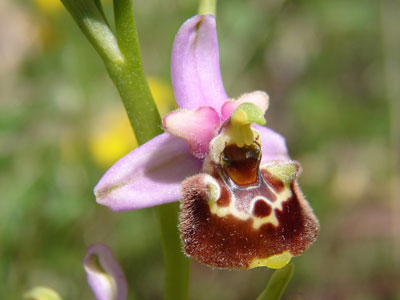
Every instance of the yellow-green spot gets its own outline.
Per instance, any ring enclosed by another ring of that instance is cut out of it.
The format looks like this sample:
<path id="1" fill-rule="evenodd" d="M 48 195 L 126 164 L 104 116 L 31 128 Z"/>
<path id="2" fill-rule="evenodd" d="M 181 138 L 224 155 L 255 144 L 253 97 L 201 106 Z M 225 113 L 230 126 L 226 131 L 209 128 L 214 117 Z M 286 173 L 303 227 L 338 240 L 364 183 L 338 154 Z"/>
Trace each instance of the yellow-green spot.
<path id="1" fill-rule="evenodd" d="M 255 105 L 251 103 L 243 103 L 236 108 L 232 114 L 230 119 L 231 123 L 231 134 L 233 140 L 237 146 L 242 147 L 245 145 L 251 145 L 255 140 L 253 131 L 251 129 L 250 125 L 253 123 L 261 125 L 265 125 L 266 121 L 261 110 Z"/>
<path id="2" fill-rule="evenodd" d="M 24 295 L 24 299 L 31 300 L 62 300 L 62 299 L 59 294 L 55 291 L 51 289 L 46 287 L 39 286 L 32 289 L 26 293 Z"/>
<path id="3" fill-rule="evenodd" d="M 296 178 L 298 171 L 299 167 L 298 163 L 290 162 L 285 162 L 287 163 L 283 163 L 273 164 L 265 166 L 265 167 L 271 174 L 279 179 L 286 184 L 290 183 Z"/>
<path id="4" fill-rule="evenodd" d="M 288 264 L 293 256 L 289 251 L 284 251 L 283 253 L 271 256 L 267 258 L 254 258 L 249 267 L 250 269 L 252 268 L 265 266 L 272 269 L 279 269 L 283 267 Z"/>

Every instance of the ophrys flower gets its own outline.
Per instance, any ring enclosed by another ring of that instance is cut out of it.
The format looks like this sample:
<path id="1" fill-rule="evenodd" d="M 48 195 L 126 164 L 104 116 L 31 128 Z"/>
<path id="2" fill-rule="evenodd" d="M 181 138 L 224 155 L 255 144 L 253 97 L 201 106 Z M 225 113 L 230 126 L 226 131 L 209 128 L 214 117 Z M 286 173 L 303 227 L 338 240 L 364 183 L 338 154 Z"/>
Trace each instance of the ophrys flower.
<path id="1" fill-rule="evenodd" d="M 273 268 L 280 268 L 289 262 L 292 256 L 300 255 L 315 239 L 318 231 L 318 222 L 297 184 L 297 178 L 301 171 L 299 163 L 290 160 L 283 137 L 270 129 L 261 126 L 265 121 L 263 116 L 269 104 L 267 94 L 260 91 L 245 94 L 237 100 L 229 100 L 225 93 L 220 74 L 217 36 L 214 16 L 198 16 L 190 19 L 183 24 L 174 40 L 171 69 L 174 94 L 180 109 L 165 115 L 163 125 L 167 132 L 158 136 L 136 149 L 116 163 L 104 176 L 94 190 L 98 201 L 116 211 L 142 208 L 181 200 L 181 219 L 180 226 L 185 253 L 213 267 L 245 269 L 263 265 Z"/>

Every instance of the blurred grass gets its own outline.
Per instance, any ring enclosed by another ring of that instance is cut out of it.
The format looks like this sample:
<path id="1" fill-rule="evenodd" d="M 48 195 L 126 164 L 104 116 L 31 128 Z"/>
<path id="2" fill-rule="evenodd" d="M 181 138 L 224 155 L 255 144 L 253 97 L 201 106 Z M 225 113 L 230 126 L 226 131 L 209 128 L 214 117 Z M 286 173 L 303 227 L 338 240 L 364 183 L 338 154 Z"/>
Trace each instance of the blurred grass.
<path id="1" fill-rule="evenodd" d="M 392 230 L 399 232 L 400 228 L 391 228 L 393 215 L 390 200 L 391 167 L 389 143 L 390 124 L 383 72 L 382 30 L 379 2 L 360 0 L 299 1 L 263 0 L 248 1 L 233 0 L 218 2 L 218 24 L 222 73 L 228 94 L 233 97 L 257 89 L 269 91 L 271 103 L 267 116 L 267 125 L 286 136 L 292 157 L 302 162 L 304 172 L 300 179 L 303 189 L 321 222 L 321 232 L 318 241 L 300 258 L 295 259 L 296 270 L 284 299 L 400 299 L 400 272 L 396 265 Z M 88 244 L 102 241 L 112 247 L 125 271 L 135 299 L 161 299 L 162 283 L 162 257 L 157 222 L 152 209 L 115 214 L 95 202 L 92 189 L 107 168 L 97 163 L 89 147 L 95 131 L 103 122 L 102 117 L 113 111 L 124 112 L 117 93 L 107 75 L 101 61 L 64 9 L 45 9 L 36 3 L 51 2 L 42 0 L 36 2 L 4 0 L 0 5 L 0 193 L 0 299 L 20 299 L 24 292 L 37 285 L 45 285 L 57 290 L 64 299 L 92 299 L 81 263 Z M 170 51 L 175 33 L 184 20 L 196 13 L 197 1 L 133 1 L 146 73 L 169 84 Z M 193 263 L 192 299 L 253 299 L 262 291 L 270 274 L 269 270 L 259 269 L 246 272 L 236 271 L 218 271 Z M 106 1 L 107 13 L 111 16 L 110 3 Z"/>

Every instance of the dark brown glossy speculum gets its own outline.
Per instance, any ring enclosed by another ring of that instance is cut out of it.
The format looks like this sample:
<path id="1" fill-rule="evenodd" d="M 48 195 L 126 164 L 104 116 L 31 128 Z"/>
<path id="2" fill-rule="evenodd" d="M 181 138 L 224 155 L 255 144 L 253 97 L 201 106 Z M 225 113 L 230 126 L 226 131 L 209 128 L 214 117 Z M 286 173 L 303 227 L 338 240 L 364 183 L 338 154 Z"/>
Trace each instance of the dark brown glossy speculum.
<path id="1" fill-rule="evenodd" d="M 227 145 L 221 155 L 222 167 L 227 176 L 238 186 L 242 187 L 246 187 L 252 185 L 256 185 L 258 182 L 258 174 L 259 166 L 261 158 L 261 154 L 260 147 L 255 143 L 250 146 L 246 145 L 242 147 L 239 147 L 235 144 Z"/>

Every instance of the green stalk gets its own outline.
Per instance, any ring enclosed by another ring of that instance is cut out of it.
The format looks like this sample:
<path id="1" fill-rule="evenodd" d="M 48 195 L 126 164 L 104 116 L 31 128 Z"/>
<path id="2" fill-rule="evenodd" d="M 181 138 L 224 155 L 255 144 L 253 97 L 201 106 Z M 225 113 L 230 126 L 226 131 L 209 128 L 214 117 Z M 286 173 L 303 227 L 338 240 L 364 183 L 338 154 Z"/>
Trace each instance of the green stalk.
<path id="1" fill-rule="evenodd" d="M 116 67 L 124 63 L 124 59 L 120 51 L 115 37 L 108 25 L 104 17 L 104 14 L 98 9 L 97 5 L 100 5 L 98 1 L 84 0 L 61 0 L 61 1 L 95 49 L 101 57 L 106 65 L 107 69 Z"/>
<path id="2" fill-rule="evenodd" d="M 110 76 L 117 88 L 126 110 L 139 144 L 144 143 L 162 132 L 161 119 L 148 86 L 143 69 L 131 0 L 114 0 L 114 8 L 116 37 L 112 32 L 108 24 L 99 0 L 61 0 L 76 22 L 103 60 Z M 178 205 L 174 203 L 157 207 L 157 212 L 160 223 L 165 265 L 165 300 L 183 300 L 188 298 L 189 268 L 189 260 L 182 254 L 178 230 Z"/>
<path id="3" fill-rule="evenodd" d="M 400 217 L 399 219 L 400 205 L 398 199 L 398 189 L 400 182 L 400 157 L 399 153 L 400 145 L 400 123 L 399 119 L 400 111 L 400 105 L 399 101 L 400 93 L 399 81 L 400 77 L 400 56 L 399 52 L 400 42 L 400 38 L 398 32 L 398 22 L 400 15 L 400 4 L 396 1 L 384 0 L 380 2 L 382 47 L 383 53 L 383 75 L 385 87 L 385 94 L 388 105 L 388 111 L 390 126 L 388 134 L 389 145 L 388 146 L 388 165 L 390 180 L 390 188 L 392 212 L 393 255 L 393 265 L 399 265 L 400 261 L 400 239 L 398 233 L 398 229 L 400 225 Z"/>
<path id="4" fill-rule="evenodd" d="M 203 15 L 210 14 L 216 16 L 216 4 L 217 0 L 200 0 L 199 9 L 199 15 Z"/>
<path id="5" fill-rule="evenodd" d="M 162 235 L 162 241 L 164 258 L 165 286 L 164 300 L 181 300 L 188 299 L 189 293 L 190 266 L 189 259 L 182 254 L 180 238 L 177 233 L 178 225 L 177 223 L 179 206 L 178 203 L 171 203 L 156 207 Z"/>
<path id="6" fill-rule="evenodd" d="M 270 279 L 266 287 L 257 299 L 258 300 L 279 300 L 282 296 L 286 288 L 292 277 L 294 270 L 294 263 L 291 263 L 284 267 L 285 268 L 275 270 Z"/>
<path id="7" fill-rule="evenodd" d="M 147 83 L 143 69 L 135 23 L 133 13 L 132 0 L 114 0 L 114 14 L 118 45 L 121 52 L 125 59 L 123 66 L 120 71 L 118 68 L 115 72 L 110 72 L 110 76 L 116 85 L 126 109 L 129 119 L 134 130 L 139 144 L 142 144 L 159 134 L 163 132 L 161 128 L 161 119 Z"/>

